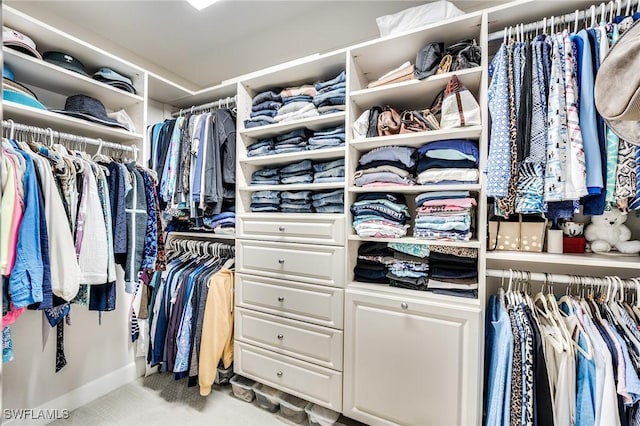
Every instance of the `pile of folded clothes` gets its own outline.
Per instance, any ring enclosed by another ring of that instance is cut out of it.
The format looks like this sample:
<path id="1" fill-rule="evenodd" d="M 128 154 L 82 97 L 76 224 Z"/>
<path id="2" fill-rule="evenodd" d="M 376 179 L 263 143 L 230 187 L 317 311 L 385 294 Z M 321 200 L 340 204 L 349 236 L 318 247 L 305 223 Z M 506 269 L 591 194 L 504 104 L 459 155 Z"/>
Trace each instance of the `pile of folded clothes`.
<path id="1" fill-rule="evenodd" d="M 428 257 L 430 252 L 429 246 L 424 244 L 402 243 L 391 242 L 387 243 L 373 242 L 368 242 L 360 245 L 358 249 L 358 255 L 354 272 L 355 281 L 388 284 L 395 287 L 426 291 L 428 287 L 430 266 Z"/>
<path id="2" fill-rule="evenodd" d="M 323 129 L 314 132 L 312 137 L 309 137 L 307 149 L 309 150 L 313 150 L 340 146 L 345 144 L 345 125 L 340 125 L 340 126 Z"/>
<path id="3" fill-rule="evenodd" d="M 260 139 L 248 146 L 247 147 L 247 157 L 263 156 L 267 155 L 271 155 L 275 154 L 274 147 L 274 138 L 263 138 L 265 139 Z"/>
<path id="4" fill-rule="evenodd" d="M 387 193 L 364 193 L 357 196 L 356 200 L 351 206 L 351 212 L 353 215 L 353 227 L 358 235 L 362 237 L 399 238 L 406 236 L 409 226 L 408 222 L 410 217 L 409 210 L 404 197 L 402 194 Z"/>
<path id="5" fill-rule="evenodd" d="M 409 147 L 388 146 L 376 148 L 366 153 L 360 157 L 358 165 L 354 174 L 354 185 L 360 187 L 368 187 L 398 185 L 415 185 L 415 181 L 413 177 L 413 173 L 415 169 L 415 149 Z"/>
<path id="6" fill-rule="evenodd" d="M 278 111 L 274 118 L 275 122 L 287 122 L 320 115 L 313 101 L 317 91 L 313 85 L 303 85 L 301 86 L 291 87 L 283 89 L 280 93 L 283 102 L 283 106 Z"/>
<path id="7" fill-rule="evenodd" d="M 473 248 L 438 246 L 431 246 L 429 255 L 430 277 L 427 290 L 439 294 L 473 298 L 477 298 L 478 279 L 477 260 L 477 249 Z"/>
<path id="8" fill-rule="evenodd" d="M 303 160 L 299 162 L 280 167 L 266 167 L 253 172 L 251 178 L 251 184 L 256 185 L 298 184 L 315 183 L 326 183 L 343 182 L 345 174 L 345 163 L 344 158 L 323 162 L 313 163 L 309 160 Z"/>
<path id="9" fill-rule="evenodd" d="M 345 161 L 343 157 L 335 160 L 313 164 L 313 183 L 323 183 L 344 182 L 345 172 Z"/>
<path id="10" fill-rule="evenodd" d="M 280 192 L 278 191 L 264 190 L 266 191 L 256 191 L 251 194 L 251 199 L 250 210 L 253 212 L 278 212 L 280 205 Z"/>
<path id="11" fill-rule="evenodd" d="M 275 136 L 274 140 L 273 149 L 273 154 L 279 154 L 296 152 L 300 152 L 306 150 L 310 133 L 307 129 L 299 128 L 283 134 Z"/>
<path id="12" fill-rule="evenodd" d="M 314 192 L 312 195 L 312 204 L 313 208 L 316 213 L 344 213 L 344 191 L 341 189 L 325 192 Z"/>
<path id="13" fill-rule="evenodd" d="M 475 198 L 472 198 L 469 191 L 435 191 L 420 194 L 416 196 L 416 215 L 414 227 L 414 237 L 435 240 L 469 241 L 472 235 L 473 207 L 477 204 Z"/>
<path id="14" fill-rule="evenodd" d="M 287 213 L 311 213 L 313 212 L 311 200 L 312 192 L 307 190 L 305 191 L 284 191 L 280 193 L 280 211 Z"/>
<path id="15" fill-rule="evenodd" d="M 336 112 L 344 111 L 345 107 L 346 85 L 346 75 L 345 71 L 343 71 L 334 78 L 326 81 L 316 83 L 315 88 L 317 92 L 314 97 L 313 102 L 316 107 L 319 114 L 328 114 Z"/>
<path id="16" fill-rule="evenodd" d="M 278 113 L 283 104 L 279 91 L 273 91 L 269 90 L 257 94 L 252 100 L 252 109 L 249 119 L 244 121 L 245 128 L 259 127 L 260 126 L 276 123 L 275 117 Z"/>
<path id="17" fill-rule="evenodd" d="M 209 229 L 213 229 L 215 233 L 226 234 L 233 234 L 235 230 L 236 217 L 235 212 L 227 211 L 215 215 L 203 218 L 205 227 Z"/>
<path id="18" fill-rule="evenodd" d="M 340 189 L 327 192 L 319 192 L 306 190 L 296 191 L 257 191 L 252 193 L 251 198 L 250 210 L 253 212 L 273 212 L 296 213 L 344 213 L 344 191 Z"/>
<path id="19" fill-rule="evenodd" d="M 418 183 L 422 185 L 439 184 L 470 184 L 477 183 L 479 178 L 478 166 L 479 158 L 479 152 L 477 142 L 465 139 L 453 139 L 430 142 L 418 149 L 417 176 Z"/>

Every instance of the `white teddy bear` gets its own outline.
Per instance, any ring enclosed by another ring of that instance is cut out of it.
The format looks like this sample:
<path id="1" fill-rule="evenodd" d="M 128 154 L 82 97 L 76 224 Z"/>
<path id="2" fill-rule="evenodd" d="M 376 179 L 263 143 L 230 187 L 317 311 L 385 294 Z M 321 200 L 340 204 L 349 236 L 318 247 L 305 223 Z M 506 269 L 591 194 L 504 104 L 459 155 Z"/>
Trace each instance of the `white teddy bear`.
<path id="1" fill-rule="evenodd" d="M 585 239 L 590 242 L 592 252 L 597 253 L 605 253 L 615 249 L 621 253 L 629 254 L 640 252 L 640 241 L 634 240 L 630 241 L 631 235 L 631 231 L 624 223 L 627 219 L 627 215 L 623 214 L 619 209 L 614 208 L 609 211 L 605 211 L 603 215 L 595 215 L 591 217 L 591 222 L 585 229 Z"/>

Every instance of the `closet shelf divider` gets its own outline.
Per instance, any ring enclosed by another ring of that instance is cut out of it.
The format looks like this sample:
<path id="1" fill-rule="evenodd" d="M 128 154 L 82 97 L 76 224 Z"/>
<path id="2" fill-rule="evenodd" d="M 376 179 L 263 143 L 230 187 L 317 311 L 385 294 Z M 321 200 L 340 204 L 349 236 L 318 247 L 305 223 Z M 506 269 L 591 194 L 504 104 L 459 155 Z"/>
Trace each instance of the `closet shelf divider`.
<path id="1" fill-rule="evenodd" d="M 242 136 L 254 138 L 266 138 L 287 132 L 288 131 L 299 128 L 306 128 L 312 130 L 320 130 L 329 127 L 344 124 L 345 116 L 345 112 L 335 112 L 337 113 L 326 114 L 294 121 L 290 121 L 246 129 L 243 129 L 239 132 Z"/>
<path id="2" fill-rule="evenodd" d="M 341 147 L 313 150 L 299 152 L 270 155 L 241 158 L 240 160 L 243 164 L 259 166 L 289 163 L 299 161 L 306 159 L 314 160 L 335 159 L 344 157 L 345 153 L 345 146 L 339 146 Z"/>

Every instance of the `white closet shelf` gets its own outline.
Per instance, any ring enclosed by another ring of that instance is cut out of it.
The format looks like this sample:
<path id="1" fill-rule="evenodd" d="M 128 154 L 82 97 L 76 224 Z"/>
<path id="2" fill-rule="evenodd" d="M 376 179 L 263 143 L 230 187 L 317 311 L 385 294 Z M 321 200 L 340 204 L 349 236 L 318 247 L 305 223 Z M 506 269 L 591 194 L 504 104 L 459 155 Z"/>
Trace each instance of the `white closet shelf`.
<path id="1" fill-rule="evenodd" d="M 350 99 L 364 111 L 374 105 L 389 105 L 399 110 L 404 109 L 411 109 L 420 110 L 428 108 L 439 92 L 445 88 L 450 78 L 454 75 L 477 97 L 482 77 L 482 67 L 473 68 L 431 76 L 423 80 L 414 79 L 392 84 L 384 85 L 369 89 L 365 89 L 351 92 Z"/>
<path id="2" fill-rule="evenodd" d="M 405 146 L 418 148 L 430 142 L 447 139 L 476 139 L 480 138 L 482 130 L 482 125 L 473 126 L 414 133 L 399 134 L 395 135 L 356 139 L 350 142 L 350 146 L 360 151 L 368 151 L 374 148 L 385 146 Z"/>
<path id="3" fill-rule="evenodd" d="M 480 248 L 480 242 L 476 239 L 472 239 L 469 241 L 455 241 L 433 240 L 412 237 L 392 238 L 362 237 L 353 234 L 348 236 L 349 241 L 378 242 L 392 242 L 412 244 L 422 244 L 434 246 L 448 246 L 457 247 Z"/>
<path id="4" fill-rule="evenodd" d="M 268 213 L 262 212 L 248 212 L 244 213 L 238 213 L 236 216 L 236 220 L 241 219 L 276 219 L 281 218 L 284 213 L 288 220 L 294 220 L 299 219 L 304 220 L 315 217 L 321 217 L 327 220 L 340 220 L 344 218 L 344 214 L 332 213 L 292 213 L 272 212 Z"/>
<path id="5" fill-rule="evenodd" d="M 351 281 L 346 288 L 348 290 L 363 290 L 384 295 L 389 295 L 403 297 L 419 298 L 419 299 L 445 303 L 448 306 L 454 304 L 459 304 L 463 306 L 480 308 L 480 301 L 476 298 L 472 298 L 460 297 L 436 294 L 428 291 L 413 290 L 393 287 L 387 284 L 380 284 Z"/>
<path id="6" fill-rule="evenodd" d="M 340 147 L 305 151 L 299 152 L 260 156 L 243 158 L 239 159 L 239 163 L 260 166 L 267 165 L 271 166 L 299 161 L 306 159 L 314 160 L 333 159 L 344 157 L 345 153 L 345 146 Z"/>
<path id="7" fill-rule="evenodd" d="M 4 61 L 10 66 L 16 77 L 16 81 L 27 85 L 34 86 L 67 96 L 82 94 L 91 96 L 100 100 L 108 110 L 117 110 L 145 102 L 142 97 L 113 87 L 106 84 L 80 74 L 32 57 L 9 48 L 3 47 Z"/>
<path id="8" fill-rule="evenodd" d="M 486 256 L 489 269 L 492 262 L 504 261 L 513 262 L 519 262 L 513 269 L 519 269 L 521 265 L 525 265 L 529 263 L 564 265 L 604 268 L 610 269 L 609 273 L 614 274 L 616 269 L 635 270 L 640 271 L 640 256 L 618 256 L 589 253 L 581 254 L 573 254 L 567 253 L 561 254 L 507 251 L 487 251 Z"/>
<path id="9" fill-rule="evenodd" d="M 101 138 L 107 141 L 119 143 L 138 143 L 143 139 L 144 135 L 130 132 L 123 129 L 115 128 L 72 117 L 62 114 L 30 107 L 7 101 L 2 101 L 4 119 L 12 119 L 17 122 L 24 123 L 28 123 L 32 125 L 45 128 L 49 127 L 54 130 L 94 138 Z"/>
<path id="10" fill-rule="evenodd" d="M 240 187 L 238 191 L 263 191 L 267 190 L 284 191 L 311 190 L 315 191 L 319 190 L 340 189 L 344 189 L 344 182 L 337 182 L 333 183 L 319 183 L 297 184 L 262 185 L 253 185 Z"/>
<path id="11" fill-rule="evenodd" d="M 210 239 L 231 240 L 235 240 L 235 235 L 223 234 L 219 234 L 211 232 L 202 232 L 176 231 L 172 231 L 168 233 L 169 238 L 173 238 L 175 237 L 182 238 L 205 239 Z"/>
<path id="12" fill-rule="evenodd" d="M 344 123 L 345 119 L 345 112 L 335 112 L 337 113 L 326 114 L 314 117 L 306 118 L 305 119 L 272 124 L 263 126 L 240 130 L 242 136 L 254 138 L 266 138 L 285 133 L 288 131 L 300 128 L 306 128 L 312 130 L 319 130 L 333 126 L 337 126 Z"/>
<path id="13" fill-rule="evenodd" d="M 448 184 L 446 185 L 421 185 L 405 186 L 397 185 L 378 187 L 350 187 L 348 192 L 360 193 L 381 192 L 379 191 L 412 194 L 417 194 L 425 192 L 448 191 L 461 191 L 465 190 L 474 192 L 481 191 L 481 184 Z"/>

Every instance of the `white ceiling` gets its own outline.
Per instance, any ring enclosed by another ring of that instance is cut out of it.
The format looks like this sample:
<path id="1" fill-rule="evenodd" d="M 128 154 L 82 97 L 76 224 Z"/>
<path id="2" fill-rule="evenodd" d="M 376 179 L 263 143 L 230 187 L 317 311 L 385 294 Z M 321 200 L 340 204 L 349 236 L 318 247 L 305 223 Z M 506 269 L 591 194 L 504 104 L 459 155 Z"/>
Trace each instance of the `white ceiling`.
<path id="1" fill-rule="evenodd" d="M 65 31 L 120 55 L 155 73 L 193 89 L 213 86 L 225 80 L 315 53 L 329 51 L 378 37 L 376 18 L 425 3 L 421 1 L 391 0 L 325 1 L 223 0 L 199 12 L 183 0 L 91 1 L 74 1 L 42 0 L 38 1 L 6 0 L 7 4 L 54 26 L 62 26 Z M 462 0 L 453 2 L 461 9 L 470 12 L 505 1 Z"/>

